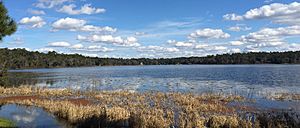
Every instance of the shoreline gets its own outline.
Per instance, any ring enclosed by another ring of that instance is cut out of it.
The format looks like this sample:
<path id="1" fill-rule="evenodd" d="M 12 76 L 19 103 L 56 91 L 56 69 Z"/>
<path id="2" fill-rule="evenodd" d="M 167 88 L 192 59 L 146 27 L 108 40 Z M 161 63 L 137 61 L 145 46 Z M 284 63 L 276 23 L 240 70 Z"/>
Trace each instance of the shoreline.
<path id="1" fill-rule="evenodd" d="M 48 69 L 61 69 L 78 68 L 86 68 L 103 67 L 137 67 L 154 66 L 273 66 L 271 65 L 278 66 L 282 65 L 285 66 L 300 66 L 300 64 L 277 64 L 273 63 L 275 64 L 169 64 L 151 65 L 112 65 L 94 66 L 84 66 L 66 67 L 58 67 L 40 68 L 27 68 L 13 69 L 9 69 L 8 72 L 14 71 L 31 70 Z"/>

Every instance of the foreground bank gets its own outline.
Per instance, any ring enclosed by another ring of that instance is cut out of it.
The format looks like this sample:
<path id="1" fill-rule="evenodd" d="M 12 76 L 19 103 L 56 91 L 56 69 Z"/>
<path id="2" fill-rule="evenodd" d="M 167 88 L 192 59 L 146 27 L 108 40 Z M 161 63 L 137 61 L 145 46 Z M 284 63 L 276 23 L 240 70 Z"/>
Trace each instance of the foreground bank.
<path id="1" fill-rule="evenodd" d="M 14 88 L 0 88 L 0 92 L 1 96 L 0 101 L 1 105 L 8 104 L 14 104 L 39 107 L 54 115 L 59 119 L 66 120 L 71 126 L 98 127 L 166 127 L 176 126 L 177 127 L 252 127 L 279 127 L 283 126 L 294 127 L 300 126 L 298 113 L 290 111 L 276 111 L 272 110 L 266 111 L 261 111 L 255 108 L 244 105 L 241 103 L 254 102 L 240 96 L 228 95 L 227 96 L 211 94 L 203 94 L 169 93 L 151 92 L 141 93 L 122 91 L 84 91 L 64 89 L 52 89 L 32 87 L 23 87 Z M 233 102 L 238 104 L 232 105 Z"/>

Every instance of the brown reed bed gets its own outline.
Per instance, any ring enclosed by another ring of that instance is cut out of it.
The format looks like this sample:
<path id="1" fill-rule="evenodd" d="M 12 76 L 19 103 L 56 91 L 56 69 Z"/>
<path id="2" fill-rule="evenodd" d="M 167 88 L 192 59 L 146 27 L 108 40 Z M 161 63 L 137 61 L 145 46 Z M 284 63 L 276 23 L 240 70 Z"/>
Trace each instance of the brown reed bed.
<path id="1" fill-rule="evenodd" d="M 298 100 L 299 102 L 300 98 L 300 94 L 294 93 L 277 93 L 274 95 L 268 96 L 269 99 L 284 100 Z"/>
<path id="2" fill-rule="evenodd" d="M 251 120 L 246 118 L 242 118 L 237 111 L 238 108 L 227 105 L 229 103 L 233 101 L 242 101 L 246 99 L 240 96 L 223 96 L 211 94 L 203 94 L 199 95 L 193 94 L 171 93 L 151 92 L 139 93 L 124 91 L 118 91 L 114 92 L 110 91 L 76 91 L 68 89 L 52 89 L 23 86 L 18 88 L 6 88 L 0 87 L 0 104 L 16 104 L 41 107 L 50 113 L 69 122 L 73 125 L 79 127 L 134 127 L 138 128 L 161 127 L 172 127 L 172 126 L 185 128 L 200 127 L 251 127 L 260 127 L 259 119 Z M 256 110 L 250 109 L 254 112 Z"/>

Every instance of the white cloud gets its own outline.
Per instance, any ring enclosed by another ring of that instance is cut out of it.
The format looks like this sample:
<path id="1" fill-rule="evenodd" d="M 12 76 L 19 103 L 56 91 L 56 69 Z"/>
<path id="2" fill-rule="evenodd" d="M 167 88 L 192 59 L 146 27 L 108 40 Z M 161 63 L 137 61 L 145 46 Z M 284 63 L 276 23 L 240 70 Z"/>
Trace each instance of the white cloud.
<path id="1" fill-rule="evenodd" d="M 43 10 L 39 10 L 29 9 L 27 10 L 30 14 L 37 15 L 45 15 L 46 14 Z"/>
<path id="2" fill-rule="evenodd" d="M 110 52 L 115 50 L 110 48 L 109 48 L 98 45 L 92 45 L 94 46 L 89 46 L 87 47 L 87 51 L 94 52 Z"/>
<path id="3" fill-rule="evenodd" d="M 240 16 L 233 13 L 229 14 L 225 14 L 223 17 L 223 19 L 227 20 L 238 21 L 243 20 L 243 16 Z"/>
<path id="4" fill-rule="evenodd" d="M 228 30 L 237 32 L 242 31 L 247 31 L 252 29 L 253 28 L 242 25 L 238 25 L 230 27 L 229 26 Z"/>
<path id="5" fill-rule="evenodd" d="M 35 49 L 34 51 L 42 52 L 45 53 L 55 51 L 53 48 L 41 48 L 39 49 Z"/>
<path id="6" fill-rule="evenodd" d="M 135 35 L 138 36 L 143 36 L 148 35 L 144 32 L 135 32 Z"/>
<path id="7" fill-rule="evenodd" d="M 222 17 L 226 20 L 240 20 L 259 19 L 270 19 L 276 23 L 286 24 L 295 25 L 299 25 L 300 23 L 300 3 L 296 2 L 292 2 L 294 3 L 286 4 L 278 3 L 274 3 L 267 5 L 265 5 L 259 8 L 255 8 L 248 11 L 244 14 L 243 15 L 231 14 L 227 14 Z"/>
<path id="8" fill-rule="evenodd" d="M 242 51 L 238 48 L 234 48 L 230 50 L 232 51 L 230 52 L 235 53 L 240 53 Z"/>
<path id="9" fill-rule="evenodd" d="M 86 23 L 86 21 L 84 20 L 77 19 L 66 17 L 68 18 L 63 18 L 56 21 L 52 24 L 53 29 L 56 30 L 66 30 L 75 31 L 81 29 Z"/>
<path id="10" fill-rule="evenodd" d="M 244 42 L 240 41 L 231 41 L 230 44 L 234 46 L 239 46 L 244 44 Z"/>
<path id="11" fill-rule="evenodd" d="M 193 43 L 188 42 L 184 42 L 178 41 L 180 42 L 176 42 L 175 45 L 175 46 L 180 47 L 189 47 L 193 46 Z"/>
<path id="12" fill-rule="evenodd" d="M 214 50 L 227 50 L 227 47 L 223 46 L 216 46 L 215 45 Z"/>
<path id="13" fill-rule="evenodd" d="M 76 44 L 74 45 L 73 45 L 69 48 L 74 49 L 82 49 L 84 46 L 81 44 Z"/>
<path id="14" fill-rule="evenodd" d="M 83 41 L 87 41 L 88 38 L 86 36 L 78 35 L 77 36 L 77 40 Z"/>
<path id="15" fill-rule="evenodd" d="M 60 42 L 52 42 L 48 43 L 48 46 L 53 47 L 69 47 L 70 45 L 70 43 L 66 42 L 62 42 L 64 41 Z"/>
<path id="16" fill-rule="evenodd" d="M 273 2 L 273 0 L 264 0 L 264 3 L 269 3 Z"/>
<path id="17" fill-rule="evenodd" d="M 117 31 L 117 29 L 106 26 L 105 27 L 101 27 L 90 25 L 86 25 L 87 22 L 84 20 L 72 18 L 66 17 L 68 18 L 63 18 L 56 21 L 52 24 L 52 27 L 54 31 L 63 30 L 75 31 L 92 32 L 98 33 L 103 32 L 103 33 L 107 32 L 108 33 L 112 33 Z"/>
<path id="18" fill-rule="evenodd" d="M 210 46 L 206 44 L 199 44 L 194 47 L 197 49 L 204 49 Z"/>
<path id="19" fill-rule="evenodd" d="M 186 42 L 173 40 L 168 40 L 167 43 L 174 45 L 177 47 L 189 47 L 193 46 L 193 43 L 195 42 L 190 41 Z"/>
<path id="20" fill-rule="evenodd" d="M 159 46 L 152 45 L 148 46 L 142 46 L 138 48 L 138 51 L 142 52 L 146 52 L 159 53 L 166 53 L 173 52 L 171 53 L 175 52 L 179 52 L 180 50 L 174 47 L 165 47 Z"/>
<path id="21" fill-rule="evenodd" d="M 91 4 L 86 4 L 81 7 L 81 9 L 77 10 L 73 9 L 76 8 L 76 5 L 72 4 L 68 5 L 64 5 L 61 9 L 57 10 L 59 12 L 66 13 L 70 15 L 74 15 L 85 14 L 89 15 L 92 14 L 104 13 L 106 10 L 102 8 L 97 8 L 91 7 Z"/>
<path id="22" fill-rule="evenodd" d="M 16 49 L 24 49 L 28 51 L 33 51 L 29 48 L 25 47 L 9 47 L 11 48 L 7 48 L 11 50 Z"/>
<path id="23" fill-rule="evenodd" d="M 71 2 L 74 0 L 38 0 L 38 2 L 34 4 L 35 7 L 42 8 L 52 8 L 56 6 L 61 5 L 67 2 Z"/>
<path id="24" fill-rule="evenodd" d="M 139 44 L 137 39 L 134 37 L 129 37 L 123 38 L 119 36 L 114 37 L 113 35 L 92 35 L 87 37 L 79 35 L 77 37 L 78 40 L 83 41 L 103 43 L 110 43 L 120 46 L 130 46 L 134 47 L 136 46 L 140 46 L 140 44 Z"/>
<path id="25" fill-rule="evenodd" d="M 75 45 L 68 47 L 71 49 L 84 52 L 110 52 L 115 50 L 110 48 L 109 48 L 101 46 L 102 45 L 94 45 L 86 47 L 85 47 L 81 44 L 75 44 Z"/>
<path id="26" fill-rule="evenodd" d="M 91 32 L 99 32 L 97 33 L 102 32 L 112 32 L 112 33 L 117 31 L 117 29 L 116 28 L 112 28 L 107 26 L 103 27 L 99 27 L 91 25 L 87 25 L 83 26 L 80 30 L 82 31 Z"/>
<path id="27" fill-rule="evenodd" d="M 230 36 L 229 34 L 224 32 L 220 29 L 216 29 L 204 28 L 206 29 L 201 29 L 197 30 L 189 35 L 190 38 L 202 38 L 209 39 L 214 38 L 218 39 L 223 38 L 229 38 Z"/>
<path id="28" fill-rule="evenodd" d="M 21 25 L 30 25 L 32 29 L 33 28 L 39 28 L 43 27 L 46 23 L 41 17 L 37 16 L 32 16 L 31 18 L 27 17 L 21 19 L 19 22 Z"/>
<path id="29" fill-rule="evenodd" d="M 285 50 L 292 51 L 299 51 L 300 49 L 300 44 L 298 43 L 293 43 L 287 46 L 289 47 Z"/>
<path id="30" fill-rule="evenodd" d="M 296 36 L 300 36 L 300 26 L 290 26 L 288 27 L 270 28 L 264 28 L 256 32 L 250 33 L 241 37 L 241 41 L 246 43 L 250 43 L 250 46 L 248 47 L 275 47 L 286 44 L 285 40 L 284 39 L 289 37 Z"/>

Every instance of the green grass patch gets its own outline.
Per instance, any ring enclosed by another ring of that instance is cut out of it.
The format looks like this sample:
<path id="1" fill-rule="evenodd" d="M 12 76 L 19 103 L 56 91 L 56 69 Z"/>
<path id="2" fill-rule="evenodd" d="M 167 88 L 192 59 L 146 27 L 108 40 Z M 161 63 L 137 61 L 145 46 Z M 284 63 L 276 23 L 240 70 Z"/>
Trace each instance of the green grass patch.
<path id="1" fill-rule="evenodd" d="M 11 121 L 3 118 L 0 118 L 0 127 L 16 127 L 14 123 L 14 122 Z"/>

